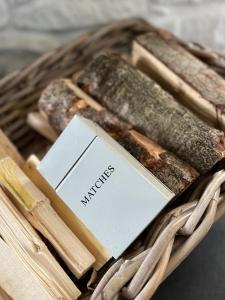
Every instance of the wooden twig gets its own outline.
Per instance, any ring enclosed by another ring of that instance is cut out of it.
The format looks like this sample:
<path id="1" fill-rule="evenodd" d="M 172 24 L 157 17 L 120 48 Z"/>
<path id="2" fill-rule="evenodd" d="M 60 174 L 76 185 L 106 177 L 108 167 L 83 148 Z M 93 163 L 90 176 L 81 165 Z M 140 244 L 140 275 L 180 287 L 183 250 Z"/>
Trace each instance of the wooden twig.
<path id="1" fill-rule="evenodd" d="M 109 268 L 102 278 L 96 289 L 94 291 L 91 297 L 92 300 L 97 299 L 100 297 L 101 299 L 101 294 L 103 289 L 104 289 L 108 282 L 119 269 L 123 262 L 123 259 L 119 259 Z"/>
<path id="2" fill-rule="evenodd" d="M 24 215 L 38 231 L 39 231 L 50 241 L 72 272 L 79 278 L 92 266 L 95 260 L 91 253 L 87 249 L 65 224 L 60 217 L 59 217 L 50 204 L 49 200 L 32 182 L 10 158 L 5 159 L 0 161 L 0 179 L 9 192 L 13 197 L 17 205 Z"/>
<path id="3" fill-rule="evenodd" d="M 111 273 L 111 277 L 106 278 L 102 279 L 100 283 L 97 287 L 91 298 L 91 300 L 95 300 L 108 299 L 114 299 L 116 295 L 118 295 L 119 291 L 126 285 L 138 270 L 149 251 L 149 249 L 134 257 L 134 258 L 129 260 L 125 260 L 117 270 L 116 270 L 115 269 L 116 265 L 116 262 L 109 270 L 110 275 Z M 112 270 L 115 270 L 116 271 L 112 274 Z"/>
<path id="4" fill-rule="evenodd" d="M 151 299 L 151 298 L 160 284 L 161 283 L 161 279 L 165 272 L 169 261 L 173 246 L 174 240 L 173 238 L 168 245 L 165 251 L 159 261 L 153 275 L 152 276 L 146 284 L 145 286 L 137 296 L 135 299 L 138 300 L 147 300 Z"/>
<path id="5" fill-rule="evenodd" d="M 175 99 L 152 80 L 116 56 L 101 55 L 94 60 L 81 73 L 77 81 L 78 85 L 91 96 L 112 111 L 137 128 L 143 133 L 165 148 L 173 152 L 183 159 L 187 161 L 199 171 L 203 173 L 207 171 L 220 160 L 225 156 L 225 141 L 223 133 L 210 127 L 199 119 L 184 107 L 175 101 Z"/>
<path id="6" fill-rule="evenodd" d="M 141 290 L 152 273 L 161 256 L 172 239 L 177 232 L 185 223 L 190 215 L 190 213 L 185 213 L 177 218 L 171 221 L 169 225 L 165 228 L 156 241 L 139 269 L 128 286 L 125 293 L 129 299 L 133 299 Z"/>
<path id="7" fill-rule="evenodd" d="M 208 208 L 207 209 L 206 215 L 204 219 L 197 229 L 190 236 L 184 243 L 180 245 L 180 246 L 173 254 L 171 258 L 166 271 L 162 279 L 163 280 L 167 278 L 181 263 L 191 252 L 202 240 L 208 232 L 212 225 L 215 219 L 218 202 L 218 198 L 219 190 L 217 190 L 214 197 L 212 202 L 210 203 Z"/>
<path id="8" fill-rule="evenodd" d="M 209 183 L 207 187 L 204 191 L 198 203 L 189 219 L 183 228 L 182 234 L 189 235 L 193 232 L 197 225 L 199 220 L 199 217 L 203 215 L 214 195 L 216 188 L 216 190 L 220 188 L 221 184 L 225 181 L 225 171 L 220 171 L 216 173 L 215 174 L 213 180 Z"/>

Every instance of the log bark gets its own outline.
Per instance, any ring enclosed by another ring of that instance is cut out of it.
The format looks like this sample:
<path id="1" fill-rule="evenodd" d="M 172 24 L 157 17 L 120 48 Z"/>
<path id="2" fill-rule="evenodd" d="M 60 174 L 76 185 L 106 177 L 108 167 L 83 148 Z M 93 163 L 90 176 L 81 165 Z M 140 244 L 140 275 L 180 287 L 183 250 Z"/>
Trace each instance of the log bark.
<path id="1" fill-rule="evenodd" d="M 199 172 L 204 173 L 211 169 L 214 165 L 224 157 L 225 153 L 225 144 L 224 133 L 210 127 L 198 118 L 181 104 L 177 103 L 173 97 L 152 80 L 145 75 L 116 56 L 101 55 L 97 58 L 83 70 L 77 80 L 79 86 L 101 104 L 106 106 L 111 111 L 121 117 L 147 136 L 163 147 L 174 153 L 197 169 Z"/>
<path id="2" fill-rule="evenodd" d="M 221 77 L 212 69 L 190 53 L 186 49 L 182 47 L 178 40 L 171 34 L 165 31 L 152 28 L 149 33 L 139 36 L 133 44 L 133 62 L 141 68 L 145 72 L 157 78 L 163 86 L 175 95 L 178 100 L 182 102 L 202 117 L 207 120 L 215 126 L 220 127 L 225 131 L 225 80 Z"/>
<path id="3" fill-rule="evenodd" d="M 132 129 L 130 125 L 120 120 L 111 113 L 102 107 L 92 106 L 86 99 L 82 99 L 76 94 L 72 84 L 70 81 L 62 79 L 52 82 L 43 93 L 39 103 L 41 112 L 48 116 L 50 124 L 60 133 L 75 114 L 79 114 L 97 123 L 125 148 L 130 153 L 168 187 L 177 195 L 182 192 L 197 178 L 198 174 L 194 169 L 149 139 Z"/>

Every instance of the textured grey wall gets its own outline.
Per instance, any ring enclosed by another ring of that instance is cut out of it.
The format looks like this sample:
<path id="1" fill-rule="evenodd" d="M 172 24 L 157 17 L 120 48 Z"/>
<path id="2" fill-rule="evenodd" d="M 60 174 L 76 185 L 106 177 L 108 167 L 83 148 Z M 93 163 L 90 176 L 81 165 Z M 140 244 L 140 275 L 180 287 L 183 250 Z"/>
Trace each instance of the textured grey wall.
<path id="1" fill-rule="evenodd" d="M 109 21 L 132 16 L 141 16 L 158 25 L 165 27 L 184 39 L 198 41 L 215 48 L 225 50 L 225 0 L 124 0 L 0 0 L 0 72 L 6 72 L 28 62 L 41 53 L 65 43 L 81 31 L 91 29 Z"/>

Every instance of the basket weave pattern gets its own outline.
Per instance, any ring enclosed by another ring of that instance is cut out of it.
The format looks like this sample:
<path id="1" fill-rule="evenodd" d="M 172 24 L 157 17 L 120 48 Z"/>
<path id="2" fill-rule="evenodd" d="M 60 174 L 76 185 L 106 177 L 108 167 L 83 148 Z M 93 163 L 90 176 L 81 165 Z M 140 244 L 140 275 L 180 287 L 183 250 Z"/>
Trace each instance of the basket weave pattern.
<path id="1" fill-rule="evenodd" d="M 116 261 L 102 278 L 91 297 L 93 299 L 113 299 L 122 293 L 124 297 L 131 299 L 150 299 L 161 282 L 183 261 L 202 239 L 206 235 L 212 224 L 225 214 L 225 195 L 222 184 L 225 180 L 225 171 L 220 170 L 215 173 L 210 174 L 200 182 L 189 198 L 183 204 L 168 210 L 156 220 L 144 238 L 129 255 Z M 103 50 L 117 52 L 128 58 L 131 46 L 131 42 L 136 35 L 147 32 L 150 25 L 139 19 L 130 19 L 111 24 L 94 33 L 88 33 L 81 36 L 63 48 L 57 49 L 44 55 L 23 70 L 12 73 L 0 81 L 0 126 L 16 145 L 23 151 L 29 147 L 29 151 L 32 152 L 31 142 L 37 139 L 37 135 L 26 123 L 27 112 L 37 110 L 37 102 L 41 93 L 51 80 L 64 77 L 70 78 L 87 64 L 93 56 Z M 225 76 L 225 56 L 195 44 L 183 44 L 188 50 L 212 67 L 223 76 Z"/>

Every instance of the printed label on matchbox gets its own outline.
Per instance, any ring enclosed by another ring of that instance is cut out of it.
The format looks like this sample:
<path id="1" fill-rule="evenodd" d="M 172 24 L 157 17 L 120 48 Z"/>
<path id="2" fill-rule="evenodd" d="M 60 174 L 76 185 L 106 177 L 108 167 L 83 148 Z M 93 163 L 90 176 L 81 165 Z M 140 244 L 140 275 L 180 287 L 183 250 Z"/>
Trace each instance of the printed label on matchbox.
<path id="1" fill-rule="evenodd" d="M 38 168 L 41 173 L 56 191 L 61 198 L 98 239 L 110 252 L 112 256 L 116 258 L 121 255 L 124 251 L 159 213 L 162 209 L 175 195 L 104 131 L 94 123 L 84 118 L 76 116 L 63 132 L 42 161 Z"/>

